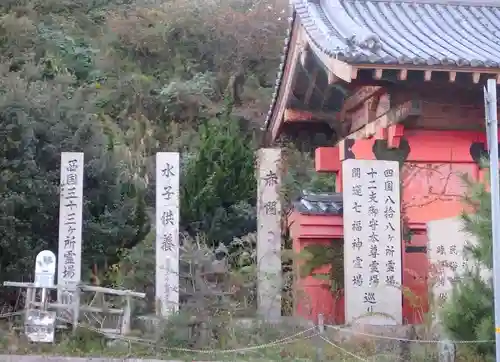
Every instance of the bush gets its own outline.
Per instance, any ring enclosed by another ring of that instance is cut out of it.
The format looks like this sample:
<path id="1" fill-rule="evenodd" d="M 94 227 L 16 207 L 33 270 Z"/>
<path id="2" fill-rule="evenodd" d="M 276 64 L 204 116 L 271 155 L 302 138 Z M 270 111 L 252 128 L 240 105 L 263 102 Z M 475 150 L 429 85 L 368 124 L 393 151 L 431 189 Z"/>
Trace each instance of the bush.
<path id="1" fill-rule="evenodd" d="M 466 200 L 467 204 L 473 210 L 472 214 L 465 213 L 463 217 L 465 229 L 477 238 L 477 245 L 468 245 L 467 252 L 475 267 L 464 276 L 462 282 L 454 286 L 453 292 L 443 311 L 443 324 L 452 337 L 457 340 L 476 341 L 489 341 L 494 340 L 493 293 L 492 277 L 484 278 L 485 271 L 492 272 L 492 237 L 491 214 L 491 196 L 485 184 L 480 182 L 475 182 L 465 179 L 470 193 Z M 469 345 L 470 349 L 488 360 L 494 357 L 494 342 L 490 343 L 479 343 Z"/>

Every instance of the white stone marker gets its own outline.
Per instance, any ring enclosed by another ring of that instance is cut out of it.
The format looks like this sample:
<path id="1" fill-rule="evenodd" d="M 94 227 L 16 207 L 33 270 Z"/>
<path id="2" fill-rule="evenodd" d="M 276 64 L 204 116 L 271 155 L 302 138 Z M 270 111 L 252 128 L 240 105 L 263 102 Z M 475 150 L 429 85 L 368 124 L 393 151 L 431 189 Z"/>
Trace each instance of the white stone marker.
<path id="1" fill-rule="evenodd" d="M 377 160 L 358 160 L 350 159 L 344 161 L 342 166 L 343 186 L 344 253 L 345 287 L 345 307 L 346 323 L 357 323 L 380 325 L 402 324 L 401 254 L 400 178 L 398 162 Z"/>
<path id="2" fill-rule="evenodd" d="M 56 315 L 56 311 L 49 311 L 37 309 L 31 309 L 27 312 L 26 319 L 24 325 L 24 330 L 27 337 L 29 341 L 37 343 L 53 343 L 55 335 Z"/>
<path id="3" fill-rule="evenodd" d="M 459 283 L 465 272 L 469 269 L 474 267 L 473 262 L 467 259 L 465 248 L 468 245 L 474 245 L 477 241 L 476 237 L 464 231 L 464 225 L 460 217 L 431 221 L 427 223 L 428 245 L 428 252 L 429 262 L 431 266 L 431 283 L 435 306 L 439 307 L 446 302 L 453 287 L 453 283 Z M 479 273 L 485 280 L 491 276 L 491 272 L 485 269 Z"/>
<path id="4" fill-rule="evenodd" d="M 167 317 L 177 311 L 179 306 L 179 222 L 180 218 L 179 213 L 180 206 L 179 189 L 180 157 L 178 152 L 160 152 L 156 154 L 156 290 L 156 300 L 159 301 L 162 316 Z"/>
<path id="5" fill-rule="evenodd" d="M 281 149 L 259 149 L 258 156 L 257 220 L 258 224 L 257 235 L 257 258 L 258 280 L 258 310 L 260 315 L 267 320 L 278 320 L 281 316 L 281 300 L 282 278 L 281 253 L 281 207 L 280 196 L 281 174 Z"/>
<path id="6" fill-rule="evenodd" d="M 39 252 L 36 258 L 35 265 L 35 281 L 34 283 L 37 288 L 50 288 L 54 286 L 55 275 L 56 271 L 56 262 L 57 258 L 53 252 L 49 250 L 44 250 Z"/>
<path id="7" fill-rule="evenodd" d="M 55 280 L 56 266 L 57 260 L 55 255 L 52 251 L 48 250 L 44 250 L 39 252 L 36 258 L 35 265 L 35 279 L 34 283 L 36 287 L 42 289 L 41 294 L 41 303 L 45 305 L 47 297 L 47 288 L 51 288 L 55 285 L 54 280 Z"/>
<path id="8" fill-rule="evenodd" d="M 83 194 L 84 156 L 83 152 L 63 152 L 61 155 L 60 188 L 59 240 L 58 255 L 58 276 L 57 281 L 58 285 L 69 286 L 77 285 L 81 279 L 82 230 Z M 61 303 L 71 303 L 71 293 L 66 291 L 58 291 L 58 301 Z"/>

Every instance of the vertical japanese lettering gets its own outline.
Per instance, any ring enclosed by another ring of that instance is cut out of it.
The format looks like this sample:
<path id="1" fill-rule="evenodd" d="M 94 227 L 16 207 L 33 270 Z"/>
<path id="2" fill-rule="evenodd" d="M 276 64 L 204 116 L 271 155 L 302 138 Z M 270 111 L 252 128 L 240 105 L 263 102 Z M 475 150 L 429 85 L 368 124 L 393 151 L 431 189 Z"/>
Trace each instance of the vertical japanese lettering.
<path id="1" fill-rule="evenodd" d="M 385 314 L 393 316 L 397 321 L 402 321 L 401 303 L 393 302 L 401 299 L 401 292 L 399 288 L 401 277 L 401 248 L 399 194 L 399 166 L 397 162 L 383 161 L 355 160 L 351 159 L 343 162 L 344 216 L 344 235 L 346 244 L 345 255 L 345 279 L 346 288 L 350 288 L 346 293 L 346 318 L 348 323 L 356 319 L 363 317 L 366 313 L 370 314 L 370 324 L 384 323 L 375 314 Z"/>
<path id="2" fill-rule="evenodd" d="M 437 311 L 447 300 L 455 284 L 459 283 L 470 267 L 467 262 L 467 254 L 466 249 L 467 245 L 474 245 L 478 241 L 471 235 L 463 231 L 463 222 L 460 217 L 429 221 L 427 225 L 428 233 L 428 257 L 431 265 L 430 274 L 430 284 L 432 288 L 432 292 L 434 305 Z M 488 272 L 483 274 L 481 266 L 476 269 L 482 278 L 484 277 L 488 278 L 491 274 Z M 439 317 L 441 313 L 436 314 Z"/>
<path id="3" fill-rule="evenodd" d="M 257 258 L 259 262 L 257 266 L 258 289 L 258 312 L 271 318 L 278 318 L 281 314 L 281 303 L 280 292 L 282 283 L 281 270 L 281 208 L 280 195 L 281 175 L 280 171 L 281 159 L 281 149 L 260 149 L 258 153 L 257 216 L 258 220 L 257 237 Z"/>
<path id="4" fill-rule="evenodd" d="M 400 229 L 399 225 L 400 221 L 399 216 L 400 205 L 395 201 L 399 199 L 397 192 L 399 189 L 399 183 L 397 179 L 395 170 L 387 167 L 383 172 L 383 182 L 385 198 L 385 203 L 383 212 L 384 230 L 388 243 L 386 246 L 386 254 L 387 260 L 385 264 L 385 282 L 387 286 L 398 286 L 400 277 L 400 271 L 397 265 L 394 253 L 392 251 L 397 247 L 392 244 L 396 241 L 400 240 Z"/>
<path id="5" fill-rule="evenodd" d="M 161 152 L 156 154 L 156 298 L 160 300 L 162 315 L 166 317 L 178 309 L 179 295 L 175 290 L 179 284 L 179 191 L 179 154 L 176 152 Z"/>
<path id="6" fill-rule="evenodd" d="M 82 152 L 62 152 L 61 156 L 60 185 L 59 237 L 58 260 L 58 284 L 70 286 L 79 283 L 81 278 L 82 225 L 83 193 L 84 157 Z M 62 303 L 67 303 L 71 302 L 72 293 L 68 292 L 58 291 L 58 300 Z"/>
<path id="7" fill-rule="evenodd" d="M 365 292 L 364 295 L 363 302 L 366 306 L 366 312 L 369 313 L 373 313 L 374 311 L 374 305 L 378 304 L 375 296 L 375 292 Z"/>

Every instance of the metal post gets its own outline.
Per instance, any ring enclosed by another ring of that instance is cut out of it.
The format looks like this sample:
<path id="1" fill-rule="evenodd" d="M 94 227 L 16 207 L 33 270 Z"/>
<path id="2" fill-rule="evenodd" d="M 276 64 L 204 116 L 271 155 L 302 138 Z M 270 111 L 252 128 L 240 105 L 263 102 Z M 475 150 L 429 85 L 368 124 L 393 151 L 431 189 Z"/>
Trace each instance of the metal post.
<path id="1" fill-rule="evenodd" d="M 42 288 L 41 291 L 41 309 L 44 310 L 48 310 L 48 305 L 47 290 L 46 288 Z"/>
<path id="2" fill-rule="evenodd" d="M 500 215 L 500 199 L 499 168 L 498 145 L 498 131 L 497 108 L 496 80 L 490 79 L 487 83 L 487 91 L 485 88 L 485 101 L 486 125 L 488 139 L 490 170 L 491 205 L 492 213 L 491 217 L 492 223 L 492 232 L 493 240 L 492 244 L 494 296 L 495 336 L 496 346 L 496 361 L 500 362 L 500 259 L 498 259 L 500 251 L 500 223 L 498 222 Z"/>
<path id="3" fill-rule="evenodd" d="M 325 332 L 324 319 L 324 318 L 323 314 L 318 314 L 318 323 L 317 325 L 320 336 L 323 336 Z M 325 361 L 323 347 L 322 349 L 323 342 L 321 341 L 318 346 L 316 350 L 316 361 L 321 362 L 321 361 Z"/>

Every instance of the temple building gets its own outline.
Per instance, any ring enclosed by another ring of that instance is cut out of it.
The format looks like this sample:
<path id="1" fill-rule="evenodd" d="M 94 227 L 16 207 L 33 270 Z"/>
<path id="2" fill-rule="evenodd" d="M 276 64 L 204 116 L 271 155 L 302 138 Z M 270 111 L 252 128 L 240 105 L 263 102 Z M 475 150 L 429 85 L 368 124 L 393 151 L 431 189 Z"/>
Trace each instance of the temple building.
<path id="1" fill-rule="evenodd" d="M 349 159 L 398 161 L 400 165 L 401 195 L 403 285 L 420 298 L 419 307 L 403 297 L 403 319 L 405 323 L 419 323 L 427 302 L 429 263 L 427 254 L 429 222 L 456 217 L 462 212 L 465 188 L 460 175 L 467 174 L 474 179 L 480 179 L 483 174 L 478 162 L 485 154 L 484 102 L 483 87 L 488 79 L 500 80 L 500 4 L 496 0 L 291 0 L 290 26 L 275 91 L 265 125 L 267 145 L 273 145 L 282 137 L 319 139 L 314 145 L 316 172 L 334 172 L 337 176 L 336 194 L 342 192 L 342 162 Z M 321 208 L 327 201 L 308 196 L 296 210 L 291 229 L 295 248 L 299 249 L 309 243 L 342 243 L 342 198 L 332 193 L 330 202 L 339 207 Z M 297 313 L 313 315 L 319 313 L 330 315 L 338 323 L 344 323 L 342 300 L 336 306 L 330 294 L 317 290 L 318 283 L 310 280 L 303 283 L 313 309 L 306 313 L 298 301 Z"/>

